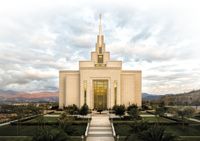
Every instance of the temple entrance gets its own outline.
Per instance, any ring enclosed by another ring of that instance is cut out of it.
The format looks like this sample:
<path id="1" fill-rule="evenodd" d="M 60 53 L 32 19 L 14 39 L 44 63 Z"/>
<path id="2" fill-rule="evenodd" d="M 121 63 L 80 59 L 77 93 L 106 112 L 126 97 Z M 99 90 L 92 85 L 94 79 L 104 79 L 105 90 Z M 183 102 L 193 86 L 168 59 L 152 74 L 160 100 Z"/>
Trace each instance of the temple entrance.
<path id="1" fill-rule="evenodd" d="M 108 80 L 93 80 L 94 94 L 94 109 L 98 109 L 96 110 L 100 109 L 103 110 L 107 109 L 107 100 L 108 84 Z"/>

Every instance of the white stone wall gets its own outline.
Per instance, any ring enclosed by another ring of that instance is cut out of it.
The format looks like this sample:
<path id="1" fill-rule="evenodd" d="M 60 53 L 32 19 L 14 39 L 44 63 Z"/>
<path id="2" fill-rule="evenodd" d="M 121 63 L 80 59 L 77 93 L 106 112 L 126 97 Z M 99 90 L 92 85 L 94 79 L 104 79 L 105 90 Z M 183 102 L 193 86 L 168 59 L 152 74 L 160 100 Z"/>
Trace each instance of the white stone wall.
<path id="1" fill-rule="evenodd" d="M 122 105 L 123 103 L 126 107 L 130 105 L 131 104 L 138 104 L 136 105 L 141 106 L 141 71 L 123 71 L 121 74 L 121 93 Z"/>
<path id="2" fill-rule="evenodd" d="M 65 106 L 72 105 L 70 104 L 75 104 L 79 106 L 80 92 L 80 88 L 79 84 L 80 80 L 80 76 L 79 71 L 60 71 L 59 74 L 59 108 L 61 108 L 61 109 Z"/>

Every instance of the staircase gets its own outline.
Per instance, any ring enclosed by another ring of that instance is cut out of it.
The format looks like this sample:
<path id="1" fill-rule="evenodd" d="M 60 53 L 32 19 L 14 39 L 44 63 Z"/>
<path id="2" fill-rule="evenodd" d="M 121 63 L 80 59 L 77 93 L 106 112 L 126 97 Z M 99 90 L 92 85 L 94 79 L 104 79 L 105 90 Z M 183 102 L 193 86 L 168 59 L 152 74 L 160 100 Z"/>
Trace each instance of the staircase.
<path id="1" fill-rule="evenodd" d="M 107 113 L 97 114 L 93 113 L 92 115 L 92 119 L 90 125 L 88 134 L 87 139 L 87 141 L 114 141 L 113 135 L 112 132 L 111 123 L 110 125 L 109 117 Z"/>

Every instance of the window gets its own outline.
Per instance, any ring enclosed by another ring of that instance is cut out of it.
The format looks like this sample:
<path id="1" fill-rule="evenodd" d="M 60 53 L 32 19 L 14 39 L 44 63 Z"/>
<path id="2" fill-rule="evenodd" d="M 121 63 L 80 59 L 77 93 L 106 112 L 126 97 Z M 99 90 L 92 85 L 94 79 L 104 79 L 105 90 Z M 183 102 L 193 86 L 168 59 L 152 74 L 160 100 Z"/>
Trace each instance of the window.
<path id="1" fill-rule="evenodd" d="M 98 63 L 103 63 L 103 55 L 98 55 Z"/>
<path id="2" fill-rule="evenodd" d="M 102 47 L 99 47 L 99 53 L 102 54 Z"/>
<path id="3" fill-rule="evenodd" d="M 84 80 L 84 104 L 86 104 L 87 94 L 87 82 L 88 81 Z"/>
<path id="4" fill-rule="evenodd" d="M 94 108 L 97 109 L 107 109 L 107 101 L 108 85 L 108 80 L 93 80 L 94 96 Z"/>
<path id="5" fill-rule="evenodd" d="M 117 81 L 114 81 L 114 95 L 115 99 L 114 100 L 116 106 L 117 104 Z"/>

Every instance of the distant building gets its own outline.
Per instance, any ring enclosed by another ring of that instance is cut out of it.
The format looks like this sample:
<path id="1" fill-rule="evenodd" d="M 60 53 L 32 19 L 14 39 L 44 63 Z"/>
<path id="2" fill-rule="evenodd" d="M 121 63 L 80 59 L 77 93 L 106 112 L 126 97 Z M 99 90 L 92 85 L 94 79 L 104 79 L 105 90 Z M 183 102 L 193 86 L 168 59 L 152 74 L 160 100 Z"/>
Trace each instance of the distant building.
<path id="1" fill-rule="evenodd" d="M 87 61 L 79 61 L 79 70 L 75 71 L 67 70 L 61 70 L 59 73 L 59 109 L 69 105 L 75 104 L 80 107 L 85 103 L 89 106 L 90 109 L 106 109 L 111 108 L 115 105 L 123 104 L 127 106 L 131 104 L 136 104 L 141 107 L 141 70 L 122 70 L 122 61 L 116 61 L 110 60 L 110 53 L 106 51 L 104 40 L 104 36 L 102 33 L 101 17 L 100 15 L 99 31 L 99 35 L 97 35 L 97 41 L 95 51 L 91 53 L 91 60 Z"/>

